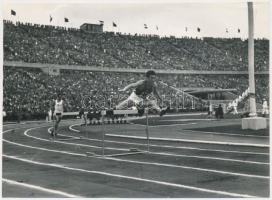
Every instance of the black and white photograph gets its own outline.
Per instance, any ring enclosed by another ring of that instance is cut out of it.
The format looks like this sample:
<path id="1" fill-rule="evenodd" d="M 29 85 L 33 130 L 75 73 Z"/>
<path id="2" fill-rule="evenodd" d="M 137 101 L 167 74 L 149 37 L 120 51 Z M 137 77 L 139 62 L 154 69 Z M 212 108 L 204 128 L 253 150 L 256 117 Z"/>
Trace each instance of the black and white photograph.
<path id="1" fill-rule="evenodd" d="M 2 58 L 1 83 L 1 131 L 2 139 L 1 198 L 35 198 L 98 198 L 116 199 L 123 198 L 180 198 L 255 198 L 270 199 L 270 193 L 270 86 L 270 47 L 272 7 L 269 0 L 78 0 L 2 0 L 1 5 Z"/>

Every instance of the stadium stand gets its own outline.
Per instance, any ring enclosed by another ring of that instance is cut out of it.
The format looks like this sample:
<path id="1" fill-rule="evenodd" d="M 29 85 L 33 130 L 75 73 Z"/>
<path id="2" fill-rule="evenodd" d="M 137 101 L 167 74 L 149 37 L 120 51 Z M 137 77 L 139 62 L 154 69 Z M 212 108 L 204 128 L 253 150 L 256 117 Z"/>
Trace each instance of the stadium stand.
<path id="1" fill-rule="evenodd" d="M 62 89 L 68 104 L 66 111 L 74 112 L 79 110 L 83 95 L 91 95 L 95 99 L 103 101 L 105 107 L 111 108 L 127 94 L 120 95 L 117 91 L 129 83 L 142 79 L 143 73 L 133 73 L 132 69 L 154 69 L 161 70 L 166 73 L 160 73 L 158 78 L 169 85 L 180 89 L 189 88 L 216 88 L 220 89 L 237 88 L 237 98 L 248 88 L 248 77 L 244 74 L 223 74 L 217 75 L 200 73 L 204 71 L 247 71 L 247 41 L 235 38 L 231 39 L 209 38 L 200 39 L 194 38 L 181 38 L 138 35 L 127 35 L 109 32 L 101 33 L 87 33 L 77 29 L 67 29 L 63 27 L 58 27 L 18 22 L 14 24 L 9 21 L 4 20 L 4 61 L 15 61 L 27 63 L 46 64 L 56 64 L 64 66 L 75 65 L 85 66 L 87 70 L 90 67 L 109 68 L 113 71 L 93 71 L 67 70 L 61 69 L 59 75 L 50 75 L 38 68 L 29 68 L 4 66 L 4 107 L 8 117 L 23 111 L 25 119 L 35 116 L 43 118 L 46 114 L 49 106 L 49 101 L 53 99 L 54 95 L 58 89 Z M 260 39 L 255 42 L 256 71 L 268 71 L 268 55 L 269 51 L 268 40 Z M 177 92 L 161 85 L 159 92 L 164 95 L 166 102 L 173 108 L 192 108 L 192 99 L 181 100 Z M 256 75 L 256 100 L 260 103 L 262 98 L 268 99 L 268 73 Z M 168 72 L 175 70 L 197 70 L 200 74 L 169 74 Z M 207 106 L 199 104 L 193 110 L 200 110 Z M 131 70 L 131 72 L 115 72 L 120 68 Z"/>
<path id="2" fill-rule="evenodd" d="M 108 32 L 102 33 L 93 33 L 87 32 L 77 29 L 68 29 L 61 27 L 47 26 L 43 25 L 18 23 L 14 24 L 8 21 L 4 21 L 4 60 L 21 61 L 32 63 L 49 63 L 67 65 L 76 65 L 95 66 L 117 68 L 127 68 L 162 69 L 166 70 L 181 69 L 240 71 L 247 70 L 247 40 L 244 41 L 236 38 L 230 39 L 208 38 L 201 39 L 193 38 L 182 38 L 150 36 L 142 36 L 124 35 L 117 33 Z M 257 71 L 268 71 L 268 59 L 269 51 L 268 40 L 263 39 L 255 40 L 256 64 Z"/>

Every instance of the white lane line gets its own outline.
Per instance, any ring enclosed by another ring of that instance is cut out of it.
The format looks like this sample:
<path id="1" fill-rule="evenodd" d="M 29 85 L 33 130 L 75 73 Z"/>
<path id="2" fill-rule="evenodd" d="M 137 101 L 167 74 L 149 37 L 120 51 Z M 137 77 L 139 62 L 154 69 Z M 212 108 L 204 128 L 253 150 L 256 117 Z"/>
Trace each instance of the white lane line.
<path id="1" fill-rule="evenodd" d="M 150 154 L 159 155 L 163 155 L 179 157 L 195 158 L 202 159 L 207 159 L 216 160 L 227 161 L 243 163 L 253 164 L 268 165 L 269 163 L 260 162 L 248 161 L 233 159 L 220 158 L 203 156 L 191 156 L 179 154 L 174 154 L 159 152 L 150 152 Z M 95 148 L 101 149 L 102 147 L 91 145 L 79 144 L 75 143 L 71 143 L 58 140 L 54 140 L 55 143 L 59 143 L 67 145 L 82 146 L 86 147 Z M 129 149 L 125 148 L 120 148 L 106 147 L 105 149 L 115 150 L 124 151 L 129 151 Z M 29 137 L 39 140 L 45 141 L 49 141 L 51 140 L 44 139 L 30 135 L 26 132 L 24 134 Z M 74 137 L 75 139 L 79 139 L 78 137 Z M 64 136 L 66 135 L 60 134 L 58 135 L 62 135 Z M 48 131 L 49 133 L 49 129 L 50 129 L 49 127 Z M 88 138 L 85 139 L 88 140 Z M 71 137 L 73 137 L 72 135 Z M 145 144 L 144 146 L 146 146 Z"/>
<path id="2" fill-rule="evenodd" d="M 7 130 L 0 132 L 3 134 L 9 132 L 14 131 L 19 129 L 22 130 L 22 127 L 18 127 L 18 128 L 7 129 Z M 40 126 L 34 127 L 32 128 L 42 128 L 50 126 L 48 125 L 44 126 Z M 25 129 L 24 127 L 23 129 Z"/>
<path id="3" fill-rule="evenodd" d="M 60 191 L 56 190 L 48 189 L 40 186 L 24 183 L 18 182 L 13 180 L 2 178 L 2 181 L 9 184 L 22 186 L 25 187 L 41 191 L 55 194 L 61 195 L 65 197 L 78 198 L 82 196 L 79 196 L 75 195 Z"/>
<path id="4" fill-rule="evenodd" d="M 161 152 L 152 152 L 151 154 L 161 155 L 177 157 L 195 158 L 202 159 L 208 159 L 213 160 L 226 161 L 233 162 L 244 163 L 253 164 L 264 165 L 268 165 L 271 163 L 260 162 L 252 161 L 240 160 L 236 159 L 220 158 L 215 157 L 201 156 L 191 156 L 179 154 L 173 154 Z"/>
<path id="5" fill-rule="evenodd" d="M 20 128 L 14 128 L 6 130 L 1 132 L 2 134 L 8 132 L 14 131 L 20 129 L 22 129 L 22 127 L 18 127 Z M 41 127 L 40 125 L 39 127 Z"/>
<path id="6" fill-rule="evenodd" d="M 2 126 L 5 126 L 19 124 L 15 122 L 13 123 L 14 122 L 10 122 L 2 124 Z"/>
<path id="7" fill-rule="evenodd" d="M 184 157 L 191 158 L 206 159 L 217 160 L 224 161 L 237 162 L 241 163 L 256 164 L 265 165 L 269 165 L 269 163 L 261 162 L 252 161 L 244 160 L 233 159 L 223 158 L 214 157 L 202 156 L 192 156 L 181 154 L 177 154 L 161 152 L 155 152 L 151 151 L 153 152 L 149 152 L 149 154 L 156 155 L 161 155 L 177 157 Z M 146 146 L 146 144 L 140 144 L 124 142 L 117 142 L 105 140 L 105 142 L 109 142 L 119 144 L 126 144 L 138 146 Z M 91 141 L 96 141 L 101 142 L 101 140 L 95 139 L 83 138 L 83 139 Z M 152 146 L 162 147 L 163 146 L 155 145 L 149 145 Z M 59 134 L 61 136 L 65 136 L 67 135 Z M 172 147 L 172 148 L 177 149 L 179 148 Z"/>
<path id="8" fill-rule="evenodd" d="M 70 152 L 66 151 L 54 150 L 45 148 L 39 147 L 30 146 L 14 142 L 9 141 L 9 140 L 4 139 L 1 141 L 11 144 L 22 147 L 33 149 L 44 151 L 52 152 L 56 153 L 60 153 L 70 155 L 78 156 L 82 156 L 86 157 L 86 155 L 85 154 L 75 153 Z"/>
<path id="9" fill-rule="evenodd" d="M 174 154 L 159 152 L 150 152 L 150 154 L 161 155 L 173 156 L 180 157 L 194 158 L 203 159 L 207 159 L 224 161 L 237 162 L 241 163 L 256 164 L 265 165 L 269 165 L 269 163 L 259 162 L 249 161 L 234 159 L 221 158 L 202 156 L 191 156 L 179 154 Z M 114 148 L 106 147 L 106 149 L 117 150 L 126 151 L 129 149 L 121 148 Z M 82 146 L 81 145 L 79 144 L 72 143 L 62 142 L 58 140 L 55 140 L 55 142 L 58 142 L 63 144 L 78 145 Z M 32 136 L 25 132 L 24 134 L 29 137 L 31 137 L 40 140 L 45 140 L 38 137 Z M 94 148 L 100 148 L 102 147 L 87 145 L 82 145 L 83 146 L 86 146 Z M 80 139 L 79 137 L 69 136 L 67 136 L 76 139 Z M 49 134 L 51 128 L 49 128 L 48 131 Z M 60 134 L 58 135 L 65 136 L 67 135 Z M 84 138 L 87 140 L 88 140 L 88 138 Z M 98 140 L 96 141 L 100 141 L 102 140 Z"/>
<path id="10" fill-rule="evenodd" d="M 199 132 L 204 133 L 206 133 L 216 135 L 229 135 L 233 136 L 246 137 L 261 138 L 269 138 L 269 136 L 263 136 L 253 135 L 237 134 L 228 133 L 214 132 L 203 131 L 199 130 L 200 131 L 195 130 L 185 129 L 185 131 L 189 131 L 199 133 Z"/>
<path id="11" fill-rule="evenodd" d="M 202 133 L 206 133 L 214 135 L 225 135 L 229 136 L 227 135 L 233 136 L 244 137 L 261 138 L 269 138 L 269 136 L 262 136 L 252 135 L 238 134 L 226 133 L 214 132 L 202 131 L 198 131 L 187 129 L 184 130 L 190 132 Z M 149 125 L 149 127 L 161 127 L 168 126 L 166 127 L 171 126 L 178 126 L 189 125 L 198 124 L 196 123 L 188 123 L 184 124 L 178 124 L 162 125 L 153 125 L 155 126 Z M 69 125 L 69 130 L 76 132 L 81 132 L 77 129 L 74 129 L 73 127 L 81 124 L 75 124 L 70 126 Z M 143 126 L 147 126 L 142 124 L 137 124 L 130 122 L 130 124 L 134 125 Z M 183 133 L 186 134 L 190 134 L 188 133 Z"/>
<path id="12" fill-rule="evenodd" d="M 149 127 L 162 127 L 175 126 L 180 126 L 193 125 L 198 123 L 193 122 L 191 123 L 180 124 L 176 124 L 162 125 L 149 125 Z M 144 126 L 146 126 L 145 124 Z"/>
<path id="13" fill-rule="evenodd" d="M 106 157 L 103 159 L 113 160 L 122 162 L 126 162 L 139 164 L 150 165 L 161 166 L 166 167 L 179 168 L 192 170 L 201 171 L 209 172 L 214 173 L 225 174 L 237 176 L 240 176 L 252 178 L 268 179 L 271 177 L 267 176 L 255 175 L 247 174 L 237 173 L 224 171 L 218 170 L 208 169 L 193 167 L 191 167 L 180 165 L 167 164 L 152 162 L 146 162 L 140 161 L 128 160 L 116 158 L 112 158 Z"/>
<path id="14" fill-rule="evenodd" d="M 176 126 L 180 126 L 191 125 L 198 124 L 193 122 L 191 123 L 177 124 L 162 125 L 149 125 L 149 127 L 163 127 Z M 147 125 L 141 124 L 139 124 L 131 122 L 129 123 L 134 125 L 141 126 L 145 126 Z"/>
<path id="15" fill-rule="evenodd" d="M 150 137 L 151 140 L 169 141 L 184 142 L 198 143 L 209 144 L 221 144 L 225 145 L 242 146 L 260 147 L 269 147 L 269 145 L 261 144 L 243 143 L 224 142 L 217 141 L 213 141 L 197 140 L 182 139 L 166 138 Z M 146 137 L 140 136 L 130 136 L 126 135 L 110 134 L 107 133 L 106 135 L 108 136 L 124 138 L 144 139 L 146 139 Z"/>
<path id="16" fill-rule="evenodd" d="M 200 168 L 191 167 L 179 165 L 168 164 L 149 162 L 133 161 L 129 160 L 113 158 L 106 157 L 102 157 L 88 156 L 91 157 L 99 159 L 103 159 L 112 160 L 120 162 L 126 162 L 139 164 L 150 165 L 161 166 L 166 167 L 179 168 L 193 170 L 209 172 L 213 173 L 226 174 L 238 176 L 248 177 L 252 178 L 256 178 L 269 179 L 269 176 L 265 176 L 246 174 L 229 172 L 225 171 L 215 170 Z M 82 156 L 86 157 L 86 155 L 85 154 L 81 154 L 64 151 L 54 150 L 43 148 L 25 145 L 13 142 L 3 139 L 5 142 L 19 146 L 46 151 L 48 151 L 58 153 L 73 155 L 78 156 Z M 44 141 L 48 141 L 50 140 L 46 140 Z M 65 145 L 65 142 L 61 142 L 64 143 Z"/>
<path id="17" fill-rule="evenodd" d="M 204 113 L 199 112 L 195 113 L 186 113 L 180 114 L 182 113 L 178 114 L 167 114 L 163 116 L 165 117 L 173 117 L 188 116 L 194 116 L 198 115 L 203 116 L 207 116 L 207 113 Z M 156 117 L 158 117 L 157 115 Z"/>
<path id="18" fill-rule="evenodd" d="M 41 121 L 43 120 L 39 120 L 35 121 L 23 121 L 19 123 L 15 122 L 8 122 L 3 124 L 3 126 L 14 125 L 20 125 L 31 124 L 35 123 L 40 124 L 48 124 L 51 122 Z"/>
<path id="19" fill-rule="evenodd" d="M 78 132 L 79 134 L 80 131 L 76 129 L 72 128 L 75 126 L 81 125 L 79 124 L 74 124 L 69 126 L 69 130 L 76 132 Z"/>
<path id="20" fill-rule="evenodd" d="M 66 138 L 60 139 L 62 138 L 58 139 L 54 139 L 57 141 L 64 140 L 69 140 L 80 139 L 82 138 L 68 135 L 58 134 L 59 135 L 66 137 L 68 138 Z M 51 129 L 54 127 L 49 127 L 51 128 L 48 128 L 47 132 L 50 134 L 51 134 Z M 30 137 L 33 137 L 29 135 L 27 135 Z M 40 137 L 39 139 L 41 139 Z"/>
<path id="21" fill-rule="evenodd" d="M 79 146 L 93 148 L 100 148 L 100 149 L 104 147 L 90 145 L 74 143 L 71 143 L 58 140 L 57 139 L 53 140 L 45 139 L 33 136 L 28 134 L 28 131 L 33 130 L 39 128 L 44 128 L 42 127 L 36 127 L 28 129 L 24 132 L 24 134 L 25 136 L 36 139 L 37 140 L 49 142 L 51 142 L 63 144 L 77 146 Z M 119 148 L 114 148 L 108 147 L 105 149 L 116 150 L 125 151 L 129 151 L 129 149 Z M 74 139 L 81 139 L 76 137 L 75 137 Z M 48 130 L 49 131 L 50 127 Z M 73 137 L 75 136 L 70 136 Z"/>
<path id="22" fill-rule="evenodd" d="M 186 147 L 176 146 L 162 145 L 158 145 L 150 144 L 150 146 L 155 147 L 169 148 L 178 149 L 194 150 L 205 151 L 217 152 L 230 153 L 248 154 L 259 155 L 269 155 L 269 153 L 252 152 L 240 151 L 221 150 L 217 149 L 210 149 L 202 148 Z M 110 140 L 105 140 L 105 142 L 109 142 L 122 144 L 137 145 L 142 146 L 146 146 L 146 144 L 135 143 L 125 142 Z M 88 138 L 84 138 L 85 140 L 96 141 L 100 141 L 102 140 Z M 80 132 L 79 130 L 75 129 L 73 130 L 77 130 L 74 132 Z M 77 124 L 73 125 L 71 126 L 76 126 Z M 72 129 L 71 131 L 73 131 Z M 107 135 L 109 135 L 108 133 Z"/>
<path id="23" fill-rule="evenodd" d="M 235 159 L 230 159 L 222 158 L 199 156 L 191 156 L 179 154 L 173 154 L 161 152 L 150 152 L 150 154 L 159 155 L 163 155 L 179 157 L 196 158 L 201 159 L 205 159 L 218 160 L 234 162 L 245 163 L 253 164 L 268 165 L 269 163 L 260 162 L 248 161 L 241 160 Z M 68 145 L 81 146 L 100 149 L 102 147 L 97 146 L 80 144 L 70 143 L 59 141 L 54 140 L 54 142 Z M 44 141 L 48 141 L 52 142 L 50 140 L 44 139 L 29 135 L 25 130 L 24 134 L 29 137 L 39 140 Z M 123 148 L 114 148 L 106 147 L 106 149 L 116 150 L 125 151 L 129 151 L 129 149 Z M 74 138 L 78 139 L 79 138 L 75 137 Z M 50 129 L 49 127 L 48 131 L 49 133 L 49 129 Z M 32 130 L 33 128 L 29 129 Z M 72 137 L 74 136 L 70 136 Z"/>
<path id="24" fill-rule="evenodd" d="M 74 168 L 62 165 L 56 164 L 51 164 L 34 161 L 22 158 L 19 158 L 14 156 L 2 155 L 5 157 L 11 159 L 19 160 L 20 161 L 38 165 L 47 166 L 63 169 L 77 171 L 87 173 L 97 174 L 102 175 L 120 178 L 126 179 L 139 181 L 151 183 L 168 186 L 174 187 L 181 188 L 189 189 L 198 191 L 211 193 L 218 194 L 235 197 L 248 197 L 252 198 L 257 196 L 254 196 L 246 194 L 242 194 L 227 192 L 223 191 L 213 190 L 202 188 L 173 183 L 161 181 L 151 180 L 153 179 L 147 179 L 129 176 L 127 176 L 119 174 L 115 174 L 99 171 L 94 171 L 76 168 Z"/>
<path id="25" fill-rule="evenodd" d="M 163 122 L 171 121 L 169 122 L 176 121 L 216 121 L 216 119 L 205 119 L 201 118 L 203 119 L 199 118 L 198 119 L 196 118 L 194 119 L 162 119 L 159 121 L 165 121 Z"/>

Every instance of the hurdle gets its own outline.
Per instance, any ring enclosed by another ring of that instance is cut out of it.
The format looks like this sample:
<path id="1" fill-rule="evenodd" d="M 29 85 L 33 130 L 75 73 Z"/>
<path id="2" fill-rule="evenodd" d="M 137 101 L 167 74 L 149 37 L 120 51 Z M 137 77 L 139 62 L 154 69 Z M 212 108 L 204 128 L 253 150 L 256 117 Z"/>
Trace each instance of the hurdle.
<path id="1" fill-rule="evenodd" d="M 87 120 L 85 124 L 84 123 L 85 129 L 85 137 L 88 138 L 89 136 L 88 130 L 87 132 L 86 130 L 87 124 Z"/>
<path id="2" fill-rule="evenodd" d="M 102 122 L 101 121 L 102 129 L 102 155 L 96 154 L 92 152 L 86 152 L 87 157 L 88 155 L 98 157 L 111 157 L 122 156 L 131 155 L 142 154 L 148 152 L 149 152 L 150 140 L 149 136 L 149 132 L 148 125 L 149 127 L 148 120 L 148 108 L 146 108 L 145 111 L 146 125 L 145 129 L 147 138 L 147 151 L 143 151 L 136 148 L 132 148 L 127 150 L 129 151 L 124 153 L 110 154 L 105 154 L 105 146 L 106 124 L 105 122 L 106 110 L 102 110 L 101 112 L 101 116 Z M 138 114 L 138 110 L 113 110 L 113 115 L 127 115 Z"/>
<path id="3" fill-rule="evenodd" d="M 146 122 L 146 126 L 145 130 L 146 130 L 147 144 L 147 152 L 149 153 L 150 142 L 149 137 L 149 125 L 148 110 L 149 110 L 147 106 L 145 109 Z"/>
<path id="4" fill-rule="evenodd" d="M 101 111 L 102 119 L 102 155 L 104 158 L 105 154 L 105 120 L 106 110 L 102 110 L 104 111 Z"/>

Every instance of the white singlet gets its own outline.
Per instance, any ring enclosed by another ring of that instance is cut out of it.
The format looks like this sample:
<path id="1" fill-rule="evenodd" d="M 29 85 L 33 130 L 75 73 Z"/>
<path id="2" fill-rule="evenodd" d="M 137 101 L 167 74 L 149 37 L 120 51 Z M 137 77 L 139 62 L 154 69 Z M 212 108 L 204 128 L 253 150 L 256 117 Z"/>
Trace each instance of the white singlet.
<path id="1" fill-rule="evenodd" d="M 55 101 L 55 112 L 56 114 L 59 113 L 63 114 L 63 100 L 60 101 L 56 100 Z"/>

